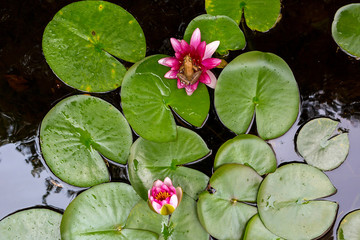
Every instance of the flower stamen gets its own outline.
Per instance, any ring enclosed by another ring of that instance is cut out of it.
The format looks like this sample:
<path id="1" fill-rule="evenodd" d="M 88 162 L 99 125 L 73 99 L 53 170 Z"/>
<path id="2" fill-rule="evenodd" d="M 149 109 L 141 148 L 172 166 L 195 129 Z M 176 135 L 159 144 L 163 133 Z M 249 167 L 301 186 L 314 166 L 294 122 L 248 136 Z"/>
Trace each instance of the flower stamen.
<path id="1" fill-rule="evenodd" d="M 155 200 L 156 199 L 160 201 L 166 200 L 167 198 L 171 196 L 168 192 L 160 192 L 155 196 Z"/>

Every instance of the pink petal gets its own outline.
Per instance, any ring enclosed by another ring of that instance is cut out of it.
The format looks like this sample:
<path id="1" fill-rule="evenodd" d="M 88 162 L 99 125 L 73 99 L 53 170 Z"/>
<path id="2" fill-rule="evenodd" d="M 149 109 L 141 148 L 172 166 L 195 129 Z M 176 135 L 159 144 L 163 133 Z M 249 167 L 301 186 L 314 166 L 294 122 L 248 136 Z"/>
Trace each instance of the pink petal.
<path id="1" fill-rule="evenodd" d="M 206 58 L 208 59 L 204 59 L 201 64 L 207 69 L 211 69 L 217 66 L 221 63 L 221 60 L 217 58 Z"/>
<path id="2" fill-rule="evenodd" d="M 178 79 L 177 84 L 178 89 L 182 89 L 183 88 L 187 85 L 183 83 L 182 83 L 180 79 Z"/>
<path id="3" fill-rule="evenodd" d="M 201 39 L 201 33 L 199 28 L 196 28 L 193 33 L 190 41 L 190 45 L 194 47 L 196 49 L 200 43 Z"/>
<path id="4" fill-rule="evenodd" d="M 217 81 L 217 79 L 215 75 L 210 71 L 208 71 L 210 70 L 206 71 L 207 75 L 210 77 L 211 81 L 211 82 L 206 85 L 209 86 L 209 87 L 214 89 L 216 85 Z"/>
<path id="5" fill-rule="evenodd" d="M 216 41 L 212 42 L 207 45 L 206 44 L 206 49 L 204 54 L 203 59 L 206 59 L 211 57 L 218 47 L 220 43 L 220 41 Z"/>
<path id="6" fill-rule="evenodd" d="M 199 44 L 197 49 L 197 53 L 199 57 L 199 59 L 203 59 L 203 58 L 205 52 L 206 46 L 206 42 L 204 41 Z"/>
<path id="7" fill-rule="evenodd" d="M 195 90 L 196 90 L 199 83 L 199 81 L 197 81 L 197 82 L 191 85 L 189 85 L 185 86 L 185 88 L 187 95 L 191 96 Z"/>
<path id="8" fill-rule="evenodd" d="M 164 184 L 164 185 L 161 186 L 162 191 L 169 192 L 169 190 L 170 190 L 168 186 Z"/>
<path id="9" fill-rule="evenodd" d="M 176 70 L 171 70 L 167 72 L 164 76 L 165 78 L 172 79 L 176 79 L 177 77 L 177 75 L 178 71 Z"/>
<path id="10" fill-rule="evenodd" d="M 163 182 L 161 180 L 157 180 L 153 183 L 153 187 L 158 188 L 156 187 L 161 187 L 162 184 L 163 186 Z"/>
<path id="11" fill-rule="evenodd" d="M 178 60 L 182 60 L 183 59 L 183 55 L 179 52 L 177 52 L 176 51 L 175 56 Z"/>
<path id="12" fill-rule="evenodd" d="M 148 193 L 148 199 L 152 198 L 151 197 L 151 190 L 149 188 Z"/>
<path id="13" fill-rule="evenodd" d="M 171 179 L 168 177 L 167 176 L 164 180 L 164 184 L 168 186 L 170 188 L 172 185 L 173 187 Z"/>
<path id="14" fill-rule="evenodd" d="M 160 214 L 160 211 L 162 207 L 163 206 L 158 203 L 154 201 L 155 202 L 150 203 L 152 204 L 152 206 L 156 212 Z"/>
<path id="15" fill-rule="evenodd" d="M 180 52 L 181 50 L 181 46 L 180 41 L 174 38 L 170 38 L 170 41 L 173 48 L 175 52 Z"/>
<path id="16" fill-rule="evenodd" d="M 190 53 L 191 47 L 190 49 L 190 45 L 184 40 L 181 40 L 181 46 L 182 52 L 183 54 L 187 54 Z"/>
<path id="17" fill-rule="evenodd" d="M 173 195 L 170 199 L 169 204 L 173 206 L 175 209 L 178 205 L 178 199 L 176 195 Z"/>
<path id="18" fill-rule="evenodd" d="M 179 67 L 180 65 L 180 64 L 177 58 L 173 57 L 168 57 L 160 59 L 158 61 L 159 64 L 169 67 L 173 68 L 174 67 Z"/>
<path id="19" fill-rule="evenodd" d="M 207 74 L 207 70 L 206 72 L 203 72 L 200 77 L 199 80 L 201 82 L 205 84 L 209 84 L 211 83 L 211 79 L 209 75 Z"/>

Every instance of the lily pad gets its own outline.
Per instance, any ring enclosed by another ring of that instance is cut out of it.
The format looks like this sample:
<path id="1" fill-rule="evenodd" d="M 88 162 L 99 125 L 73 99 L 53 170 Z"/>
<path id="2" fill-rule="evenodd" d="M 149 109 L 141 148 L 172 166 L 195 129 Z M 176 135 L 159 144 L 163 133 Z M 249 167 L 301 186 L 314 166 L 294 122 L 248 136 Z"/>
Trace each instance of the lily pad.
<path id="1" fill-rule="evenodd" d="M 335 41 L 340 47 L 343 50 L 349 54 L 356 57 L 356 58 L 360 58 L 360 30 L 358 26 L 360 25 L 360 3 L 355 3 L 353 4 L 349 4 L 342 7 L 336 12 L 332 25 L 332 35 Z"/>
<path id="2" fill-rule="evenodd" d="M 326 175 L 318 169 L 305 164 L 295 163 L 285 165 L 277 169 L 274 173 L 270 173 L 261 183 L 257 199 L 259 215 L 266 228 L 275 234 L 286 239 L 314 239 L 319 237 L 330 229 L 336 217 L 338 207 L 338 203 L 318 199 L 334 194 L 336 190 Z"/>
<path id="3" fill-rule="evenodd" d="M 90 92 L 105 92 L 115 89 L 119 87 L 126 72 L 125 68 L 115 57 L 131 62 L 135 62 L 140 60 L 145 57 L 146 47 L 145 38 L 142 29 L 134 17 L 121 7 L 111 3 L 103 1 L 78 1 L 70 4 L 61 9 L 48 24 L 44 32 L 42 45 L 45 58 L 51 68 L 58 77 L 67 84 L 79 90 Z"/>
<path id="4" fill-rule="evenodd" d="M 339 122 L 333 120 L 328 118 L 318 118 L 310 121 L 302 127 L 298 135 L 296 143 L 297 145 L 297 149 L 301 156 L 305 159 L 307 163 L 324 171 L 332 170 L 336 168 L 345 161 L 349 151 L 349 139 L 347 133 L 343 133 L 333 136 Z"/>
<path id="5" fill-rule="evenodd" d="M 59 229 L 62 216 L 61 214 L 51 210 L 47 209 L 27 209 L 29 210 L 24 210 L 11 215 L 5 218 L 0 221 L 0 232 L 1 234 L 0 239 L 11 239 L 32 240 L 36 239 L 49 240 L 60 240 L 61 238 Z"/>
<path id="6" fill-rule="evenodd" d="M 236 22 L 232 19 L 227 16 L 222 15 L 218 16 L 214 16 L 206 14 L 203 14 L 193 19 L 189 24 L 185 31 L 184 38 L 187 42 L 190 42 L 191 35 L 196 28 L 199 28 L 201 31 L 201 38 L 208 43 L 218 40 L 220 41 L 220 44 L 216 51 L 220 54 L 223 55 L 228 53 L 228 50 L 239 50 L 245 48 L 246 43 L 244 34 L 243 33 Z"/>
<path id="7" fill-rule="evenodd" d="M 344 219 L 341 222 L 338 229 L 337 234 L 337 239 L 340 240 L 356 240 L 360 239 L 360 210 L 356 210 L 346 215 Z"/>
<path id="8" fill-rule="evenodd" d="M 207 175 L 199 171 L 183 166 L 206 156 L 210 151 L 201 137 L 194 132 L 185 128 L 177 127 L 178 136 L 174 142 L 162 143 L 151 142 L 142 138 L 137 139 L 131 148 L 131 151 L 128 162 L 128 170 L 130 182 L 138 194 L 145 200 L 148 198 L 148 191 L 152 186 L 154 181 L 158 179 L 162 180 L 166 177 L 170 178 L 175 187 L 179 186 L 192 198 L 197 199 L 198 195 L 206 188 L 209 179 Z"/>
<path id="9" fill-rule="evenodd" d="M 101 99 L 94 97 L 83 95 L 78 95 L 64 99 L 51 109 L 42 121 L 40 132 L 40 143 L 43 156 L 47 164 L 54 174 L 62 180 L 70 184 L 81 187 L 87 187 L 109 181 L 109 173 L 102 155 L 109 159 L 118 163 L 125 164 L 129 155 L 130 149 L 132 142 L 132 132 L 127 122 L 118 109 Z"/>
<path id="10" fill-rule="evenodd" d="M 237 134 L 244 134 L 250 127 L 256 113 L 256 124 L 258 133 L 261 138 L 266 139 L 276 138 L 282 135 L 292 126 L 296 119 L 299 111 L 299 92 L 298 87 L 292 72 L 288 65 L 279 57 L 271 53 L 266 53 L 255 51 L 242 54 L 229 63 L 220 74 L 215 91 L 215 105 L 217 113 L 224 125 Z"/>
<path id="11" fill-rule="evenodd" d="M 246 227 L 243 239 L 244 240 L 283 240 L 283 239 L 270 232 L 263 224 L 258 214 L 255 214 L 249 221 L 246 226 Z"/>
<path id="12" fill-rule="evenodd" d="M 247 134 L 237 135 L 235 138 L 229 140 L 222 145 L 219 149 L 215 157 L 214 166 L 215 170 L 224 164 L 231 163 L 235 163 L 247 165 L 251 167 L 257 171 L 259 175 L 263 175 L 272 172 L 276 170 L 277 163 L 275 155 L 273 151 L 269 145 L 265 141 L 258 137 L 253 135 Z"/>
<path id="13" fill-rule="evenodd" d="M 281 16 L 280 14 L 281 6 L 280 0 L 205 0 L 205 7 L 208 14 L 214 15 L 224 15 L 228 16 L 233 19 L 239 24 L 241 20 L 243 12 L 248 27 L 253 30 L 256 30 L 261 32 L 265 32 L 274 27 Z"/>
<path id="14" fill-rule="evenodd" d="M 106 183 L 94 187 L 80 194 L 69 204 L 64 213 L 60 228 L 62 240 L 92 239 L 101 240 L 99 239 L 112 240 L 134 240 L 149 239 L 158 240 L 158 234 L 145 230 L 128 228 L 125 224 L 131 210 L 140 199 L 131 186 L 124 183 Z"/>
<path id="15" fill-rule="evenodd" d="M 205 240 L 209 240 L 209 235 L 202 227 L 197 217 L 196 208 L 196 202 L 184 193 L 181 203 L 170 217 L 161 215 L 151 211 L 148 205 L 144 200 L 140 200 L 138 204 L 134 207 L 130 213 L 126 226 L 135 229 L 142 229 L 154 232 L 160 235 L 160 239 L 179 240 L 188 239 Z"/>
<path id="16" fill-rule="evenodd" d="M 247 222 L 257 211 L 256 207 L 249 205 L 243 202 L 255 202 L 259 186 L 262 179 L 252 168 L 239 164 L 225 164 L 215 171 L 210 180 L 210 185 L 212 193 L 205 191 L 200 195 L 197 206 L 199 219 L 204 228 L 213 236 L 218 239 L 241 239 Z"/>
<path id="17" fill-rule="evenodd" d="M 177 135 L 176 128 L 176 123 L 173 116 L 172 110 L 189 123 L 197 127 L 201 127 L 207 118 L 210 106 L 210 98 L 205 84 L 199 84 L 198 89 L 189 97 L 183 89 L 177 89 L 177 80 L 164 78 L 165 73 L 170 69 L 159 64 L 158 60 L 168 56 L 164 55 L 154 55 L 147 58 L 131 67 L 125 76 L 121 91 L 122 108 L 127 119 L 134 130 L 137 133 L 142 137 L 148 140 L 158 142 L 163 142 L 174 141 Z"/>

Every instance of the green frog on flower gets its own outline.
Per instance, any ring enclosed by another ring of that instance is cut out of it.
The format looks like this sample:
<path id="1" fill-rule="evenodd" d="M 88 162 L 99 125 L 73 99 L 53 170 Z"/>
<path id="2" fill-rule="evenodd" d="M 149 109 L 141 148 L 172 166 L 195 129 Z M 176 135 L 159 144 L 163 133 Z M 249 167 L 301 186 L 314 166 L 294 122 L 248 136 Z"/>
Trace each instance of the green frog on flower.
<path id="1" fill-rule="evenodd" d="M 169 39 L 175 52 L 175 57 L 168 57 L 158 60 L 159 64 L 172 68 L 163 77 L 170 79 L 177 79 L 177 86 L 179 89 L 184 88 L 190 97 L 197 88 L 200 81 L 212 88 L 215 88 L 217 77 L 209 70 L 221 64 L 221 60 L 217 58 L 211 58 L 213 54 L 219 46 L 220 41 L 215 41 L 208 44 L 204 41 L 201 41 L 201 33 L 199 28 L 196 28 L 193 33 L 189 44 L 184 40 L 178 40 L 174 38 Z"/>

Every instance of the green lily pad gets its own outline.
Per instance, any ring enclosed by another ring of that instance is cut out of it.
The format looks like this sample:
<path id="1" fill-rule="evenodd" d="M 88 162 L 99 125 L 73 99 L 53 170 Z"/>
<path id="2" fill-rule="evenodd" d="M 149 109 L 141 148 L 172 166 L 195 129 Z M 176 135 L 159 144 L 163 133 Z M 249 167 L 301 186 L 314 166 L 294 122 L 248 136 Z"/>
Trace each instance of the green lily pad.
<path id="1" fill-rule="evenodd" d="M 337 239 L 340 240 L 356 240 L 360 239 L 360 210 L 356 210 L 346 215 L 344 219 L 341 222 L 338 229 L 337 234 Z"/>
<path id="2" fill-rule="evenodd" d="M 174 142 L 162 143 L 151 142 L 142 138 L 137 139 L 131 148 L 128 164 L 129 179 L 136 192 L 145 200 L 148 198 L 148 191 L 152 186 L 153 182 L 158 179 L 162 180 L 166 177 L 170 178 L 175 187 L 179 186 L 192 198 L 197 199 L 199 193 L 205 189 L 209 180 L 208 176 L 201 172 L 184 166 L 183 165 L 202 158 L 210 152 L 202 138 L 194 132 L 185 128 L 177 127 L 178 136 Z"/>
<path id="3" fill-rule="evenodd" d="M 244 34 L 243 33 L 236 22 L 232 19 L 227 16 L 215 16 L 204 14 L 193 19 L 189 24 L 185 31 L 184 38 L 187 42 L 190 42 L 190 39 L 194 30 L 198 27 L 201 31 L 201 39 L 207 43 L 210 43 L 214 41 L 219 40 L 220 44 L 216 51 L 220 54 L 224 55 L 228 53 L 228 50 L 239 50 L 245 48 L 246 43 Z"/>
<path id="4" fill-rule="evenodd" d="M 277 169 L 274 173 L 270 173 L 263 181 L 260 186 L 257 201 L 259 215 L 266 228 L 275 234 L 286 239 L 314 239 L 320 236 L 330 229 L 336 217 L 338 207 L 338 203 L 318 199 L 334 194 L 336 190 L 326 175 L 318 169 L 305 164 L 294 163 L 285 165 Z"/>
<path id="5" fill-rule="evenodd" d="M 61 223 L 61 234 L 62 240 L 70 240 L 85 239 L 98 240 L 102 239 L 107 240 L 134 240 L 149 239 L 158 240 L 158 234 L 145 230 L 128 228 L 125 224 L 131 210 L 139 200 L 139 197 L 130 185 L 123 183 L 106 183 L 94 187 L 80 194 L 69 204 L 64 213 Z"/>
<path id="6" fill-rule="evenodd" d="M 210 180 L 210 185 L 213 190 L 213 194 L 206 191 L 200 194 L 197 206 L 198 216 L 201 223 L 206 230 L 213 236 L 218 239 L 241 239 L 247 222 L 257 211 L 256 207 L 243 203 L 244 202 L 255 202 L 259 186 L 262 179 L 252 168 L 239 164 L 225 164 L 215 171 Z"/>
<path id="7" fill-rule="evenodd" d="M 78 1 L 70 4 L 61 9 L 48 24 L 44 32 L 42 45 L 45 58 L 51 68 L 58 77 L 67 84 L 79 90 L 90 92 L 105 92 L 115 89 L 119 87 L 126 72 L 125 68 L 115 57 L 131 62 L 135 62 L 140 60 L 145 57 L 146 47 L 145 38 L 142 29 L 134 17 L 121 7 L 111 3 L 103 1 Z"/>
<path id="8" fill-rule="evenodd" d="M 129 70 L 125 76 L 121 91 L 121 98 L 124 114 L 135 132 L 147 140 L 158 142 L 163 142 L 174 141 L 176 138 L 176 123 L 173 116 L 172 110 L 189 123 L 197 127 L 201 127 L 207 118 L 210 106 L 210 98 L 206 86 L 200 83 L 196 91 L 190 96 L 187 95 L 184 89 L 177 89 L 177 80 L 164 78 L 165 73 L 170 70 L 170 68 L 160 65 L 157 60 L 168 56 L 164 55 L 155 55 L 146 58 L 133 66 Z"/>
<path id="9" fill-rule="evenodd" d="M 129 155 L 130 149 L 132 142 L 132 134 L 131 129 L 119 110 L 110 104 L 98 98 L 84 95 L 78 95 L 64 99 L 51 109 L 42 121 L 40 132 L 40 141 L 42 153 L 47 164 L 54 174 L 64 181 L 75 186 L 86 187 L 109 181 L 109 174 L 104 160 L 101 155 L 118 163 L 125 164 Z"/>
<path id="10" fill-rule="evenodd" d="M 349 4 L 342 7 L 336 12 L 332 25 L 332 35 L 335 41 L 340 47 L 343 50 L 349 54 L 356 57 L 356 58 L 360 58 L 360 30 L 358 26 L 360 25 L 360 3 L 355 3 L 353 4 Z"/>
<path id="11" fill-rule="evenodd" d="M 260 137 L 264 139 L 269 139 L 276 138 L 282 135 L 292 126 L 296 119 L 299 111 L 299 92 L 298 87 L 292 72 L 288 65 L 279 57 L 271 53 L 266 53 L 255 51 L 242 54 L 229 63 L 220 74 L 215 91 L 215 105 L 217 113 L 224 125 L 237 134 L 243 134 L 250 128 L 255 113 L 257 130 Z"/>
<path id="12" fill-rule="evenodd" d="M 257 171 L 259 175 L 263 175 L 272 172 L 276 171 L 277 163 L 276 158 L 274 153 L 270 146 L 263 140 L 254 135 L 246 134 L 236 136 L 235 138 L 229 140 L 222 145 L 219 149 L 215 157 L 214 166 L 215 170 L 224 164 L 231 163 L 235 163 L 247 165 L 251 167 Z"/>
<path id="13" fill-rule="evenodd" d="M 263 224 L 258 214 L 256 214 L 247 223 L 243 239 L 244 240 L 283 240 L 283 239 L 270 232 Z"/>
<path id="14" fill-rule="evenodd" d="M 204 240 L 209 240 L 209 235 L 202 227 L 197 217 L 196 210 L 196 202 L 191 198 L 185 194 L 184 194 L 180 204 L 170 217 L 158 214 L 152 211 L 144 200 L 140 200 L 138 204 L 134 207 L 130 213 L 126 226 L 135 229 L 142 229 L 154 232 L 160 235 L 160 239 L 177 240 L 189 239 Z"/>
<path id="15" fill-rule="evenodd" d="M 328 118 L 318 118 L 310 121 L 303 126 L 300 131 L 298 135 L 296 143 L 297 149 L 301 156 L 305 159 L 307 163 L 324 171 L 332 170 L 336 168 L 345 161 L 349 151 L 349 139 L 347 133 L 342 133 L 333 137 L 334 132 L 336 129 L 339 122 L 333 120 Z"/>
<path id="16" fill-rule="evenodd" d="M 60 223 L 62 218 L 61 214 L 51 210 L 47 209 L 27 209 L 29 210 L 24 210 L 11 215 L 5 218 L 0 221 L 0 239 L 11 239 L 32 240 L 36 239 L 49 240 L 60 240 Z"/>
<path id="17" fill-rule="evenodd" d="M 243 12 L 248 27 L 253 30 L 256 30 L 261 32 L 265 32 L 274 27 L 279 20 L 281 16 L 280 14 L 281 6 L 280 0 L 205 0 L 205 7 L 208 14 L 214 15 L 225 15 L 235 20 L 239 24 L 241 20 Z"/>

